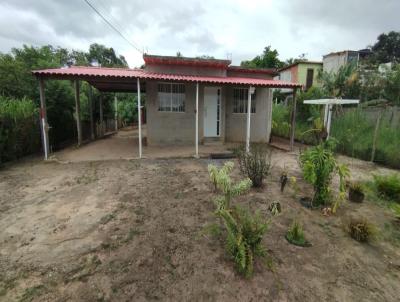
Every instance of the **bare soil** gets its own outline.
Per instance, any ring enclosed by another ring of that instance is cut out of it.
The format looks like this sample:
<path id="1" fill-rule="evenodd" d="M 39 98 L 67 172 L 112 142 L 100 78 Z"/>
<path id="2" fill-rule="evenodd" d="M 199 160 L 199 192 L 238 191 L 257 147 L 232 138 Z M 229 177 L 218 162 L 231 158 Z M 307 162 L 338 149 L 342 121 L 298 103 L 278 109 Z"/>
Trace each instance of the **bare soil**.
<path id="1" fill-rule="evenodd" d="M 171 159 L 117 160 L 69 163 L 46 162 L 30 160 L 0 169 L 0 301 L 7 301 L 297 301 L 400 301 L 400 251 L 398 242 L 385 236 L 371 244 L 362 244 L 353 240 L 343 231 L 342 220 L 349 215 L 361 215 L 377 225 L 383 231 L 394 218 L 392 213 L 370 200 L 361 204 L 345 203 L 335 216 L 326 217 L 318 210 L 308 210 L 298 203 L 299 196 L 311 195 L 311 188 L 302 181 L 295 154 L 275 151 L 273 155 L 274 166 L 265 186 L 233 201 L 268 215 L 268 205 L 274 201 L 280 201 L 283 210 L 280 216 L 274 217 L 263 242 L 272 260 L 272 266 L 257 259 L 253 278 L 245 279 L 236 273 L 232 262 L 226 254 L 223 241 L 206 231 L 211 224 L 218 222 L 214 214 L 213 193 L 208 181 L 206 159 Z M 289 244 L 284 236 L 293 218 L 303 221 L 306 236 L 313 246 L 304 248 Z M 341 157 L 342 161 L 348 162 L 356 178 L 368 178 L 374 173 L 388 173 L 389 170 L 364 162 Z M 298 179 L 299 191 L 297 195 L 289 188 L 282 194 L 279 190 L 279 176 L 284 165 Z M 234 172 L 235 179 L 240 179 L 237 167 Z"/>

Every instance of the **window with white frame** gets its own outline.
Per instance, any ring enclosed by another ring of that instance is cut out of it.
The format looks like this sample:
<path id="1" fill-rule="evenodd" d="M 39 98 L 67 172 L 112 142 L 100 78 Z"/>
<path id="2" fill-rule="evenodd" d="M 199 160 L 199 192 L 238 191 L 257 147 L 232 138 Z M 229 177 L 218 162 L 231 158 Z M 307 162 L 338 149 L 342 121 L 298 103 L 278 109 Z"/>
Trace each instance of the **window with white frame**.
<path id="1" fill-rule="evenodd" d="M 248 90 L 248 88 L 234 88 L 233 95 L 233 113 L 247 113 Z M 251 113 L 255 113 L 256 111 L 256 106 L 255 101 L 256 97 L 256 93 L 254 92 L 251 96 L 251 101 L 252 99 L 251 106 Z"/>
<path id="2" fill-rule="evenodd" d="M 158 110 L 164 112 L 185 112 L 185 85 L 180 83 L 158 83 L 158 96 L 159 106 Z"/>

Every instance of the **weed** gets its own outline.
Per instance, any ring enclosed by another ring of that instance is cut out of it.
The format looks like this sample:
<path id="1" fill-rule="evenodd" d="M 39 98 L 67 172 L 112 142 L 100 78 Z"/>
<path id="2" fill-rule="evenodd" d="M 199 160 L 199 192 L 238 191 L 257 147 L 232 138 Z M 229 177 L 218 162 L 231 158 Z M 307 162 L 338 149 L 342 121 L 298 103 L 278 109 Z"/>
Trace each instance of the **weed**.
<path id="1" fill-rule="evenodd" d="M 276 202 L 272 202 L 269 206 L 268 209 L 271 213 L 274 216 L 279 215 L 277 214 L 281 213 L 281 204 L 279 202 L 275 201 Z"/>
<path id="2" fill-rule="evenodd" d="M 292 223 L 288 230 L 286 235 L 286 239 L 291 243 L 298 246 L 310 246 L 310 244 L 305 238 L 303 227 L 301 223 L 297 220 L 295 218 Z"/>
<path id="3" fill-rule="evenodd" d="M 103 224 L 104 225 L 111 221 L 111 220 L 115 218 L 115 215 L 112 213 L 108 213 L 110 214 L 107 214 L 102 217 L 101 216 L 100 223 L 101 224 Z"/>
<path id="4" fill-rule="evenodd" d="M 377 230 L 376 226 L 368 221 L 364 218 L 350 218 L 350 219 L 345 225 L 345 229 L 348 234 L 354 239 L 360 242 L 367 242 L 377 237 Z"/>
<path id="5" fill-rule="evenodd" d="M 400 176 L 397 174 L 392 174 L 390 175 L 374 175 L 374 182 L 376 186 L 378 193 L 385 198 L 395 201 L 399 203 L 400 203 Z"/>
<path id="6" fill-rule="evenodd" d="M 129 242 L 136 236 L 140 234 L 140 231 L 136 230 L 138 229 L 132 228 L 131 228 L 128 233 L 126 237 L 123 241 L 124 243 L 128 243 Z"/>
<path id="7" fill-rule="evenodd" d="M 21 302 L 29 302 L 33 300 L 34 300 L 34 298 L 42 295 L 46 290 L 45 286 L 41 284 L 40 285 L 34 286 L 26 289 L 18 301 Z"/>
<path id="8" fill-rule="evenodd" d="M 271 166 L 271 151 L 265 145 L 261 144 L 251 144 L 249 152 L 246 152 L 245 148 L 241 149 L 238 154 L 239 163 L 241 172 L 250 179 L 251 179 L 253 187 L 261 187 L 265 178 L 269 175 Z"/>
<path id="9" fill-rule="evenodd" d="M 359 182 L 350 182 L 348 186 L 349 188 L 349 200 L 353 201 L 354 202 L 362 202 L 364 199 L 365 194 L 364 193 L 364 189 L 363 185 Z"/>
<path id="10" fill-rule="evenodd" d="M 280 189 L 282 193 L 283 193 L 283 192 L 288 180 L 288 173 L 286 167 L 282 172 L 280 178 L 280 182 L 281 186 Z"/>
<path id="11" fill-rule="evenodd" d="M 219 225 L 215 223 L 210 223 L 212 224 L 208 224 L 205 226 L 204 227 L 200 233 L 202 234 L 200 235 L 209 235 L 214 238 L 219 238 L 221 235 L 222 234 L 221 229 Z"/>

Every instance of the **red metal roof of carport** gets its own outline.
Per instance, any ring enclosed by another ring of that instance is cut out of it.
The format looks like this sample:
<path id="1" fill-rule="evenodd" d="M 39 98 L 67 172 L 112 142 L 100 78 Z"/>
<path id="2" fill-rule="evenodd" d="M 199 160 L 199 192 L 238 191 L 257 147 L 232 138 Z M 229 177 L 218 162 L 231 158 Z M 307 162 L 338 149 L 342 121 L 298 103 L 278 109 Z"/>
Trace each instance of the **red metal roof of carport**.
<path id="1" fill-rule="evenodd" d="M 144 80 L 172 81 L 214 84 L 240 85 L 277 88 L 300 88 L 301 84 L 268 79 L 249 78 L 241 77 L 220 77 L 170 74 L 149 72 L 142 69 L 114 68 L 96 67 L 72 66 L 67 68 L 45 69 L 31 71 L 34 75 L 41 78 L 73 80 L 83 80 L 87 81 L 92 85 L 101 91 L 136 91 L 136 81 L 132 81 L 137 78 Z"/>

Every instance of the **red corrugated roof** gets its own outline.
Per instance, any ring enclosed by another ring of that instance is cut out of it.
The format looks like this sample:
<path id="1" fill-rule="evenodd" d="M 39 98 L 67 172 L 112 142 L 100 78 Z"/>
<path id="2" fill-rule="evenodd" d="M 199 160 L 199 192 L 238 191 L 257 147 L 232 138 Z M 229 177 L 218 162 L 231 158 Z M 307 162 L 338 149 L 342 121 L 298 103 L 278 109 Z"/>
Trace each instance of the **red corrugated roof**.
<path id="1" fill-rule="evenodd" d="M 135 79 L 167 81 L 194 82 L 216 84 L 248 85 L 281 88 L 288 88 L 301 87 L 301 84 L 268 79 L 263 79 L 239 77 L 218 77 L 206 76 L 180 75 L 160 73 L 154 73 L 139 69 L 116 68 L 94 67 L 73 66 L 73 67 L 66 68 L 48 69 L 31 71 L 33 74 L 39 77 L 55 78 L 62 79 L 100 79 Z"/>

